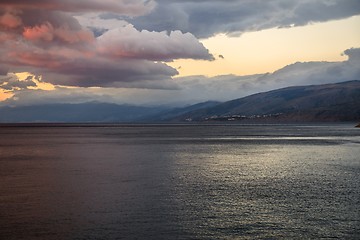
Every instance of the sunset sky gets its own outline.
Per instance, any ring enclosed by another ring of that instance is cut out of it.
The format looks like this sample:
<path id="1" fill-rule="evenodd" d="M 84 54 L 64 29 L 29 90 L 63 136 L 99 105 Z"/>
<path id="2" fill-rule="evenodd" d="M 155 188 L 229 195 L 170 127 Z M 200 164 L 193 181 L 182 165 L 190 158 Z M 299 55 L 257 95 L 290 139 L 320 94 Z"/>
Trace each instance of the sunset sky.
<path id="1" fill-rule="evenodd" d="M 258 92 L 287 86 L 329 83 L 360 79 L 360 0 L 231 0 L 227 1 L 211 0 L 80 0 L 76 1 L 62 0 L 0 0 L 0 104 L 4 106 L 56 103 L 75 103 L 93 101 L 155 105 L 179 105 L 211 100 L 225 101 Z"/>

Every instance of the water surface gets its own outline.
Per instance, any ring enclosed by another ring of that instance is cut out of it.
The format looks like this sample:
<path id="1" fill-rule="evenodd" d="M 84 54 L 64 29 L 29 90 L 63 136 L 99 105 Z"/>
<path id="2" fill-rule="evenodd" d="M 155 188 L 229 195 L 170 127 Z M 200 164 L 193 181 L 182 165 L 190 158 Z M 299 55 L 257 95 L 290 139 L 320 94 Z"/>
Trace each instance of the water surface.
<path id="1" fill-rule="evenodd" d="M 336 125 L 104 125 L 88 126 L 84 125 L 35 127 L 16 127 L 6 126 L 0 127 L 0 239 L 265 239 L 316 239 L 321 238 L 360 239 L 360 129 L 355 129 L 352 125 L 340 124 Z"/>

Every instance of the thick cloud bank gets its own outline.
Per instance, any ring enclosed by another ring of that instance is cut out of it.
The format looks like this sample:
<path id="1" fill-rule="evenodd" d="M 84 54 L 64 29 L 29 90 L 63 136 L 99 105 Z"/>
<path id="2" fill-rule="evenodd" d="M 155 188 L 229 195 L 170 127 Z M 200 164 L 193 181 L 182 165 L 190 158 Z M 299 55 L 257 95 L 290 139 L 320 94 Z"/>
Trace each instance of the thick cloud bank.
<path id="1" fill-rule="evenodd" d="M 145 1 L 143 0 L 133 0 L 129 1 L 125 0 L 75 0 L 30 0 L 32 1 L 25 0 L 2 0 L 0 3 L 1 8 L 13 9 L 17 9 L 18 11 L 34 9 L 39 9 L 51 11 L 76 12 L 112 12 L 122 14 L 126 16 L 133 16 L 142 15 L 148 13 L 156 6 L 156 2 L 152 0 Z"/>
<path id="2" fill-rule="evenodd" d="M 156 105 L 178 105 L 191 104 L 211 100 L 224 101 L 238 98 L 260 92 L 291 86 L 334 83 L 338 82 L 354 80 L 360 80 L 360 48 L 353 48 L 345 51 L 344 54 L 348 56 L 348 60 L 343 62 L 299 62 L 284 67 L 272 73 L 243 76 L 228 75 L 209 78 L 204 76 L 196 76 L 177 78 L 176 83 L 172 90 L 158 89 L 117 89 L 111 88 L 106 90 L 102 89 L 82 89 L 78 88 L 74 89 L 58 88 L 55 91 L 27 90 L 17 92 L 14 97 L 3 103 L 6 105 L 21 105 L 51 103 L 75 103 L 91 101 L 95 100 L 105 102 Z M 7 86 L 19 84 L 16 80 L 13 80 Z"/>
<path id="3" fill-rule="evenodd" d="M 81 25 L 73 15 L 76 13 L 81 14 L 91 11 L 96 12 L 110 11 L 120 16 L 131 17 L 149 13 L 157 3 L 153 1 L 117 1 L 113 0 L 99 1 L 53 1 L 47 0 L 25 1 L 1 1 L 0 20 L 0 73 L 4 75 L 8 72 L 20 72 L 27 71 L 42 76 L 43 81 L 59 85 L 87 87 L 120 87 L 171 88 L 175 85 L 169 82 L 178 72 L 163 62 L 181 58 L 212 60 L 212 56 L 209 52 L 192 34 L 173 31 L 168 34 L 164 32 L 139 31 L 126 22 L 96 37 L 90 29 Z"/>
<path id="4" fill-rule="evenodd" d="M 95 100 L 120 103 L 151 104 L 182 104 L 213 100 L 227 100 L 244 96 L 253 93 L 294 85 L 318 84 L 360 79 L 360 49 L 349 49 L 344 52 L 350 59 L 344 62 L 318 62 L 294 63 L 273 73 L 244 76 L 227 75 L 210 78 L 203 76 L 194 76 L 183 78 L 172 78 L 178 74 L 177 70 L 166 64 L 176 59 L 196 59 L 212 61 L 215 57 L 198 41 L 197 37 L 208 37 L 219 33 L 236 34 L 270 28 L 299 26 L 311 23 L 344 18 L 360 14 L 360 0 L 225 0 L 94 0 L 0 0 L 0 92 L 14 93 L 14 96 L 2 104 L 24 104 L 54 102 L 78 102 Z M 45 83 L 51 83 L 56 87 L 52 92 L 35 89 Z M 19 80 L 16 72 L 31 72 L 36 76 Z M 65 88 L 69 86 L 78 88 Z"/>
<path id="5" fill-rule="evenodd" d="M 314 22 L 319 22 L 344 18 L 360 14 L 360 1 L 356 0 L 265 0 L 230 0 L 226 1 L 210 0 L 157 0 L 158 4 L 151 13 L 131 20 L 131 21 L 137 28 L 158 31 L 168 30 L 169 31 L 177 29 L 186 32 L 190 32 L 199 37 L 205 38 L 220 33 L 237 34 L 248 31 L 255 31 L 269 28 L 280 27 L 299 26 Z"/>

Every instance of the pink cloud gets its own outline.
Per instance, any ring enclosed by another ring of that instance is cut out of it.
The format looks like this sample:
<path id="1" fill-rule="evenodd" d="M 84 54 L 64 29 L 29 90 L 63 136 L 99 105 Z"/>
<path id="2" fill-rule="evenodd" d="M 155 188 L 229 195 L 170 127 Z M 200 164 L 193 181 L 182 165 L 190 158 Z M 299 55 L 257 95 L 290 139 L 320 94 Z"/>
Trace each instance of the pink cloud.
<path id="1" fill-rule="evenodd" d="M 50 23 L 45 23 L 40 26 L 30 27 L 25 27 L 24 29 L 23 36 L 27 39 L 33 41 L 46 41 L 48 42 L 53 40 L 54 36 L 53 32 L 54 30 Z"/>
<path id="2" fill-rule="evenodd" d="M 50 23 L 47 22 L 39 26 L 31 27 L 25 27 L 24 29 L 23 36 L 27 39 L 33 41 L 41 41 L 50 42 L 56 40 L 66 43 L 74 44 L 80 42 L 84 43 L 94 41 L 93 33 L 86 29 L 74 30 L 70 29 L 69 26 L 65 25 L 58 28 L 54 28 Z"/>
<path id="3" fill-rule="evenodd" d="M 21 19 L 17 16 L 13 14 L 10 12 L 6 12 L 1 16 L 0 17 L 0 26 L 7 28 L 13 29 L 11 28 L 16 28 L 22 25 L 22 23 Z"/>
<path id="4" fill-rule="evenodd" d="M 54 30 L 54 35 L 59 39 L 65 42 L 71 43 L 71 44 L 80 42 L 81 43 L 91 42 L 95 40 L 94 37 L 93 33 L 90 31 L 85 29 L 77 30 L 73 30 L 69 29 L 69 27 L 65 25 L 66 26 L 63 26 Z"/>
<path id="5" fill-rule="evenodd" d="M 135 16 L 142 15 L 148 13 L 156 6 L 156 2 L 152 0 L 148 1 L 138 0 L 130 0 L 132 1 L 124 0 L 75 0 L 30 0 L 2 0 L 0 3 L 0 7 L 4 8 L 27 9 L 41 9 L 49 11 L 79 12 L 112 12 L 122 14 L 128 16 Z"/>
<path id="6" fill-rule="evenodd" d="M 178 72 L 164 62 L 180 58 L 186 58 L 212 60 L 212 56 L 204 46 L 190 33 L 183 34 L 179 31 L 174 31 L 168 34 L 164 32 L 139 31 L 126 22 L 115 29 L 110 30 L 98 38 L 87 28 L 81 25 L 70 13 L 89 10 L 102 11 L 108 9 L 116 13 L 123 8 L 123 14 L 130 16 L 136 13 L 140 13 L 142 8 L 150 9 L 152 2 L 139 0 L 131 1 L 126 0 L 122 1 L 108 0 L 99 1 L 89 0 L 72 1 L 68 0 L 41 0 L 27 1 L 16 0 L 8 1 L 0 1 L 0 7 L 5 6 L 4 10 L 0 10 L 0 15 L 5 17 L 2 25 L 7 27 L 0 28 L 0 38 L 3 42 L 0 47 L 0 68 L 15 72 L 20 71 L 28 71 L 43 76 L 43 81 L 61 85 L 89 87 L 93 86 L 102 87 L 130 87 L 159 88 L 160 84 L 173 87 L 174 84 L 168 84 Z"/>

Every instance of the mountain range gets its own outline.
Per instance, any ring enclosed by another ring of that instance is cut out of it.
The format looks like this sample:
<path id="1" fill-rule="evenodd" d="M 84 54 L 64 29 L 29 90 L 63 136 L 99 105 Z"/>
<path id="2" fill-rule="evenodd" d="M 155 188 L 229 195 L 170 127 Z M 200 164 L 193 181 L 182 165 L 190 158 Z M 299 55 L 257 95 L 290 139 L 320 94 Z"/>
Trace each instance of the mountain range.
<path id="1" fill-rule="evenodd" d="M 254 121 L 310 122 L 317 121 L 356 121 L 360 119 L 360 81 L 349 81 L 340 83 L 332 84 L 289 87 L 252 95 L 219 104 L 215 106 L 194 111 L 178 116 L 174 120 L 211 121 L 233 120 Z"/>
<path id="2" fill-rule="evenodd" d="M 331 84 L 289 87 L 251 95 L 246 97 L 224 102 L 209 101 L 179 108 L 173 108 L 161 106 L 150 107 L 127 105 L 121 105 L 109 103 L 90 102 L 77 104 L 55 104 L 11 107 L 7 106 L 0 107 L 0 123 L 37 122 L 86 123 L 92 122 L 99 123 L 110 122 L 114 123 L 157 122 L 218 122 L 222 121 L 249 122 L 321 122 L 354 121 L 360 121 L 360 80 Z"/>

